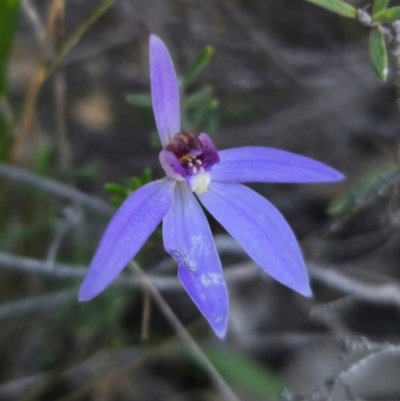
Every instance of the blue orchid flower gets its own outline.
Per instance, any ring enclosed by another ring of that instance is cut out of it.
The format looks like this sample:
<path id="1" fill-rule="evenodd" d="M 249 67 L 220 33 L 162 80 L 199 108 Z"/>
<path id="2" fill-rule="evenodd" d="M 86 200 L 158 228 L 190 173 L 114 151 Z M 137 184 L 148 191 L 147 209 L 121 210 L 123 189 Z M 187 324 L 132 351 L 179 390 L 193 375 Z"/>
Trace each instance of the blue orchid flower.
<path id="1" fill-rule="evenodd" d="M 344 176 L 332 168 L 314 160 L 278 149 L 259 147 L 246 147 L 217 151 L 208 134 L 202 133 L 197 137 L 189 133 L 181 132 L 179 88 L 172 60 L 166 46 L 158 36 L 150 35 L 150 66 L 152 101 L 157 128 L 163 148 L 158 157 L 167 177 L 143 186 L 128 197 L 111 220 L 101 240 L 86 277 L 80 289 L 79 300 L 84 301 L 92 299 L 105 289 L 135 256 L 151 234 L 162 221 L 163 238 L 165 250 L 178 262 L 178 276 L 185 290 L 220 338 L 226 335 L 229 306 L 228 294 L 220 261 L 209 225 L 201 207 L 200 202 L 241 246 L 258 265 L 279 282 L 307 297 L 312 295 L 307 272 L 299 246 L 290 227 L 278 210 L 263 197 L 240 183 L 245 182 L 269 182 L 292 183 L 331 182 L 342 180 Z"/>

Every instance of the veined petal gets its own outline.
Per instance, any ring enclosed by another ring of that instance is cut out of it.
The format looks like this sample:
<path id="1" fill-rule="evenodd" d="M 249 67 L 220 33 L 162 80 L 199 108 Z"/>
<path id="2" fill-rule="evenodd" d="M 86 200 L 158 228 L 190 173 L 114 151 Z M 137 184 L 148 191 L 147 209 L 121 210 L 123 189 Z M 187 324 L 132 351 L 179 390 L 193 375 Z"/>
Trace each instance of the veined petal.
<path id="1" fill-rule="evenodd" d="M 277 209 L 264 198 L 252 190 L 240 184 L 212 181 L 207 192 L 198 196 L 200 200 L 209 211 L 241 245 L 254 261 L 275 279 L 305 296 L 312 296 L 307 272 L 300 249 L 293 232 L 286 221 Z"/>
<path id="2" fill-rule="evenodd" d="M 292 183 L 331 182 L 343 180 L 345 177 L 341 173 L 330 167 L 318 161 L 296 154 L 282 150 L 264 147 L 240 147 L 219 151 L 220 163 L 213 166 L 212 173 L 212 179 L 217 181 L 238 182 L 269 182 Z"/>
<path id="3" fill-rule="evenodd" d="M 169 53 L 163 41 L 155 35 L 150 35 L 150 65 L 151 87 L 153 110 L 158 131 L 163 147 L 165 147 L 173 136 L 180 131 L 181 126 L 180 117 L 180 112 L 179 89 L 176 75 L 173 63 Z"/>
<path id="4" fill-rule="evenodd" d="M 228 294 L 219 257 L 217 253 L 209 225 L 200 205 L 188 188 L 184 181 L 176 184 L 173 201 L 170 209 L 163 221 L 163 234 L 165 250 L 179 263 L 178 275 L 188 294 L 220 338 L 224 337 L 226 333 L 229 305 Z"/>
<path id="5" fill-rule="evenodd" d="M 129 196 L 113 217 L 108 226 L 101 240 L 84 281 L 80 289 L 79 298 L 82 301 L 90 300 L 104 290 L 116 277 L 136 254 L 169 210 L 171 204 L 175 182 L 168 179 L 164 179 L 147 184 Z"/>

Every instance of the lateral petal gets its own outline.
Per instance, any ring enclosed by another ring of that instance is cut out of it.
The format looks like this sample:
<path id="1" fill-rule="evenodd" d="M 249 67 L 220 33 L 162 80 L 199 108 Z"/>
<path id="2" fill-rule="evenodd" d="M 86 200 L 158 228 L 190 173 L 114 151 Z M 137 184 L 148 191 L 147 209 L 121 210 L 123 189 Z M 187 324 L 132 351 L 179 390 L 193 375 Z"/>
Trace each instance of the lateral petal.
<path id="1" fill-rule="evenodd" d="M 164 246 L 166 250 L 179 264 L 178 275 L 187 293 L 210 324 L 219 337 L 222 338 L 226 335 L 229 306 L 228 294 L 219 257 L 216 249 L 208 222 L 198 202 L 188 188 L 186 182 L 181 182 L 176 185 L 173 201 L 171 207 L 163 221 L 163 230 Z"/>
<path id="2" fill-rule="evenodd" d="M 171 204 L 175 182 L 168 179 L 163 179 L 148 184 L 142 187 L 129 196 L 118 210 L 111 220 L 101 240 L 79 292 L 79 300 L 84 301 L 92 299 L 105 289 L 125 267 L 136 254 L 167 213 Z"/>
<path id="3" fill-rule="evenodd" d="M 333 182 L 342 180 L 346 177 L 334 169 L 320 162 L 301 155 L 278 149 L 263 147 L 240 147 L 219 151 L 220 162 L 212 167 L 212 179 L 217 181 L 238 182 L 269 182 L 292 183 Z"/>
<path id="4" fill-rule="evenodd" d="M 150 66 L 151 90 L 153 109 L 154 114 L 158 131 L 163 147 L 167 145 L 169 141 L 176 133 L 180 132 L 181 127 L 180 114 L 180 109 L 179 90 L 178 83 L 173 63 L 167 48 L 162 40 L 157 35 L 150 35 Z"/>
<path id="5" fill-rule="evenodd" d="M 312 296 L 307 272 L 299 246 L 293 232 L 284 218 L 278 210 L 263 197 L 245 186 L 235 183 L 216 182 L 212 181 L 207 192 L 198 196 L 201 202 L 214 217 L 223 225 L 230 235 L 235 238 L 254 261 L 270 275 L 278 281 L 305 296 Z"/>

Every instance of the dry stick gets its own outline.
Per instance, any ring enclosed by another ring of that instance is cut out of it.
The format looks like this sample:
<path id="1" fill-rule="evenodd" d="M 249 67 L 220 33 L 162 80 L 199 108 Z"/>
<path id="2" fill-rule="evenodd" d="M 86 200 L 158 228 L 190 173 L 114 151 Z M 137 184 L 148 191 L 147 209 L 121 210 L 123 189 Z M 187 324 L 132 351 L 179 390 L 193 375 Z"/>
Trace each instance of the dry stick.
<path id="1" fill-rule="evenodd" d="M 70 166 L 72 151 L 67 135 L 66 128 L 66 118 L 65 114 L 66 110 L 66 89 L 65 74 L 62 62 L 55 74 L 54 83 L 55 109 L 55 125 L 57 157 L 57 160 L 61 169 L 65 169 Z M 65 11 L 65 0 L 60 0 L 60 11 L 57 17 L 55 25 L 55 43 L 56 53 L 60 52 L 63 45 L 65 33 L 64 27 Z"/>
<path id="2" fill-rule="evenodd" d="M 373 284 L 363 283 L 356 279 L 346 275 L 334 268 L 327 265 L 320 265 L 309 261 L 308 266 L 309 274 L 313 279 L 323 283 L 328 286 L 360 299 L 381 304 L 390 304 L 400 307 L 400 284 L 391 282 L 387 284 Z M 85 276 L 87 272 L 87 266 L 79 266 L 57 263 L 50 266 L 48 262 L 20 256 L 0 251 L 0 268 L 17 271 L 39 273 L 60 278 L 81 278 Z M 233 283 L 251 280 L 263 273 L 260 268 L 253 262 L 247 262 L 231 266 L 225 270 L 225 277 L 228 282 Z M 157 275 L 150 275 L 152 282 L 161 290 L 180 290 L 182 287 L 178 279 L 174 277 Z M 140 284 L 136 278 L 123 273 L 115 280 L 115 284 L 121 286 L 137 288 Z M 227 250 L 228 246 L 224 243 L 221 248 Z"/>
<path id="3" fill-rule="evenodd" d="M 23 145 L 31 127 L 34 115 L 34 109 L 39 92 L 44 81 L 55 69 L 63 60 L 68 53 L 95 21 L 118 0 L 107 0 L 103 3 L 71 34 L 53 60 L 48 69 L 45 63 L 49 46 L 55 26 L 56 17 L 63 11 L 63 0 L 54 0 L 51 4 L 49 14 L 46 25 L 45 34 L 40 52 L 38 67 L 29 87 L 27 98 L 22 116 L 22 120 L 16 130 L 16 141 L 13 148 L 11 157 L 13 161 L 20 161 L 23 156 Z"/>
<path id="4" fill-rule="evenodd" d="M 22 9 L 29 20 L 33 26 L 36 35 L 40 42 L 41 41 L 42 41 L 44 37 L 45 33 L 44 27 L 40 17 L 36 9 L 33 5 L 31 1 L 32 0 L 23 0 L 22 3 Z"/>
<path id="5" fill-rule="evenodd" d="M 175 330 L 178 337 L 184 342 L 195 357 L 203 366 L 203 367 L 213 381 L 215 385 L 226 400 L 233 401 L 240 401 L 236 395 L 224 379 L 208 359 L 207 357 L 182 324 L 165 300 L 157 288 L 136 262 L 132 261 L 129 265 L 135 273 L 139 276 L 143 283 L 149 290 L 152 297 L 166 318 Z"/>
<path id="6" fill-rule="evenodd" d="M 50 4 L 46 24 L 45 33 L 39 52 L 36 69 L 29 86 L 26 99 L 23 110 L 21 120 L 15 129 L 15 134 L 13 146 L 11 152 L 11 160 L 17 164 L 23 164 L 26 150 L 28 145 L 31 147 L 31 142 L 28 138 L 32 136 L 32 125 L 35 115 L 35 106 L 40 90 L 45 79 L 46 67 L 46 61 L 54 30 L 56 18 L 60 11 L 60 0 L 53 0 Z"/>
<path id="7" fill-rule="evenodd" d="M 76 300 L 78 291 L 76 287 L 71 289 L 63 290 L 34 297 L 25 298 L 21 300 L 0 305 L 0 321 L 6 319 L 14 318 L 31 314 L 37 312 L 41 312 L 50 310 L 69 301 Z"/>
<path id="8" fill-rule="evenodd" d="M 87 274 L 87 266 L 70 265 L 58 263 L 50 264 L 46 261 L 23 257 L 0 251 L 0 268 L 12 271 L 18 271 L 22 272 L 42 274 L 62 279 L 69 278 L 81 279 Z M 259 275 L 260 269 L 256 268 L 254 263 L 250 262 L 248 263 L 242 263 L 230 267 L 227 271 L 225 275 L 227 282 L 233 283 L 245 281 L 253 279 Z M 174 276 L 149 275 L 152 281 L 160 290 L 169 291 L 182 290 L 182 286 L 179 280 Z M 140 280 L 135 276 L 123 273 L 119 275 L 112 284 L 129 288 L 140 288 Z"/>
<path id="9" fill-rule="evenodd" d="M 46 72 L 46 78 L 53 72 L 64 59 L 65 57 L 70 51 L 78 42 L 85 33 L 91 26 L 95 22 L 118 0 L 106 0 L 79 26 L 75 30 L 65 41 L 62 47 L 51 63 Z"/>
<path id="10" fill-rule="evenodd" d="M 69 206 L 63 209 L 63 217 L 61 221 L 57 222 L 54 237 L 49 246 L 46 255 L 46 262 L 51 266 L 53 266 L 57 258 L 58 252 L 63 240 L 68 233 L 76 226 L 82 223 L 82 217 L 80 208 L 74 208 Z"/>
<path id="11" fill-rule="evenodd" d="M 400 285 L 395 283 L 381 284 L 371 284 L 363 283 L 356 279 L 348 276 L 333 268 L 328 268 L 322 267 L 314 263 L 308 263 L 308 269 L 311 277 L 316 280 L 322 282 L 328 286 L 339 290 L 347 294 L 352 295 L 359 299 L 380 304 L 391 304 L 397 307 L 400 307 Z"/>
<path id="12" fill-rule="evenodd" d="M 392 62 L 394 67 L 395 77 L 395 82 L 396 94 L 397 98 L 396 101 L 398 110 L 400 113 L 400 21 L 396 21 L 389 24 L 389 34 L 386 34 L 386 37 L 390 45 L 391 49 L 390 53 L 392 58 Z"/>
<path id="13" fill-rule="evenodd" d="M 147 287 L 143 287 L 143 311 L 142 320 L 141 339 L 146 341 L 149 337 L 149 326 L 151 314 L 151 307 L 150 296 L 149 291 Z"/>
<path id="14" fill-rule="evenodd" d="M 98 198 L 82 192 L 74 188 L 69 185 L 63 184 L 55 180 L 32 173 L 24 169 L 0 162 L 0 176 L 3 176 L 11 180 L 29 185 L 40 189 L 44 191 L 55 195 L 64 199 L 67 199 L 87 207 L 100 213 L 110 216 L 115 212 L 115 209 L 106 202 Z"/>

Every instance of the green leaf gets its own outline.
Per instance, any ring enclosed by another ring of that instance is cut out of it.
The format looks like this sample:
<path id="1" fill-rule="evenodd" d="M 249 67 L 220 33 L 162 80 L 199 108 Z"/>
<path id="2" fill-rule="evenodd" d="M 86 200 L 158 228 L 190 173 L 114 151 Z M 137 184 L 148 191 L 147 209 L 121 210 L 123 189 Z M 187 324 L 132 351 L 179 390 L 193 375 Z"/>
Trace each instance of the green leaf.
<path id="1" fill-rule="evenodd" d="M 209 62 L 215 50 L 210 46 L 206 46 L 196 57 L 184 75 L 183 80 L 183 86 L 187 86 L 193 82 L 193 81 L 200 73 L 206 66 Z"/>
<path id="2" fill-rule="evenodd" d="M 212 100 L 213 92 L 212 88 L 210 86 L 206 86 L 201 89 L 197 91 L 192 94 L 187 96 L 185 100 L 185 104 L 186 108 L 192 108 L 201 107 Z"/>
<path id="3" fill-rule="evenodd" d="M 242 386 L 250 391 L 255 392 L 263 396 L 267 399 L 276 398 L 278 393 L 286 385 L 278 376 L 264 368 L 261 364 L 245 355 L 232 350 L 233 349 L 221 349 L 205 350 L 207 356 L 213 364 L 220 372 L 224 376 L 231 382 Z"/>
<path id="4" fill-rule="evenodd" d="M 372 12 L 373 17 L 374 16 L 380 12 L 386 9 L 387 5 L 389 2 L 389 0 L 374 0 Z"/>
<path id="5" fill-rule="evenodd" d="M 36 173 L 44 175 L 51 173 L 51 170 L 53 155 L 52 149 L 47 146 L 43 146 L 45 147 L 42 147 L 36 152 L 33 167 L 33 171 Z"/>
<path id="6" fill-rule="evenodd" d="M 398 20 L 400 20 L 400 6 L 396 6 L 396 7 L 389 8 L 382 11 L 373 16 L 373 21 L 376 22 L 392 22 Z"/>
<path id="7" fill-rule="evenodd" d="M 387 53 L 385 40 L 382 32 L 379 27 L 374 27 L 371 31 L 369 39 L 369 50 L 371 63 L 374 70 L 376 74 L 381 80 L 386 81 L 387 76 L 388 72 L 388 57 Z"/>
<path id="8" fill-rule="evenodd" d="M 129 189 L 121 185 L 113 183 L 107 183 L 106 185 L 105 183 L 105 188 L 108 193 L 115 196 L 126 198 L 130 193 Z"/>
<path id="9" fill-rule="evenodd" d="M 126 99 L 131 105 L 139 107 L 150 108 L 152 107 L 152 102 L 151 95 L 149 94 L 127 94 Z"/>
<path id="10" fill-rule="evenodd" d="M 140 177 L 133 177 L 125 181 L 126 185 L 122 185 L 114 183 L 107 183 L 105 186 L 106 191 L 111 195 L 110 199 L 112 204 L 117 207 L 118 207 L 123 203 L 125 199 L 135 191 L 148 183 L 152 181 L 152 174 L 150 169 L 146 167 Z"/>
<path id="11" fill-rule="evenodd" d="M 380 194 L 386 187 L 390 185 L 399 178 L 400 171 L 396 165 L 389 163 L 373 171 L 357 180 L 348 190 L 331 201 L 327 209 L 327 213 L 334 215 L 349 213 L 357 207 L 367 202 L 375 196 Z"/>
<path id="12" fill-rule="evenodd" d="M 129 188 L 132 192 L 137 190 L 138 189 L 142 186 L 141 180 L 137 177 L 132 177 L 129 181 Z"/>
<path id="13" fill-rule="evenodd" d="M 20 4 L 19 0 L 1 0 L 0 3 L 0 97 L 5 96 L 7 89 L 7 72 L 8 60 L 13 40 L 18 17 Z"/>
<path id="14" fill-rule="evenodd" d="M 357 18 L 358 13 L 356 9 L 350 5 L 340 0 L 305 0 L 307 1 L 314 4 L 333 12 L 342 16 L 350 18 Z"/>
<path id="15" fill-rule="evenodd" d="M 149 168 L 145 168 L 140 178 L 140 180 L 143 186 L 144 185 L 150 183 L 152 180 L 152 173 L 150 169 Z"/>

